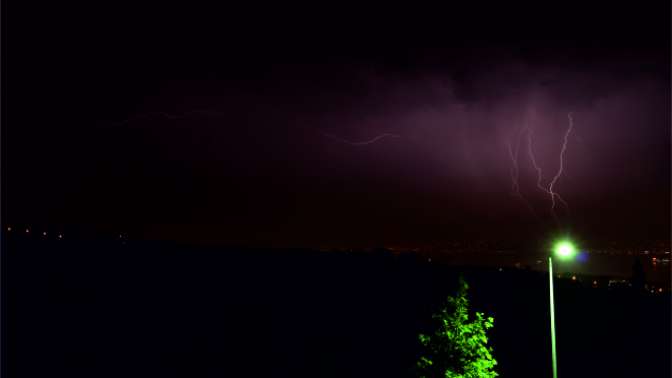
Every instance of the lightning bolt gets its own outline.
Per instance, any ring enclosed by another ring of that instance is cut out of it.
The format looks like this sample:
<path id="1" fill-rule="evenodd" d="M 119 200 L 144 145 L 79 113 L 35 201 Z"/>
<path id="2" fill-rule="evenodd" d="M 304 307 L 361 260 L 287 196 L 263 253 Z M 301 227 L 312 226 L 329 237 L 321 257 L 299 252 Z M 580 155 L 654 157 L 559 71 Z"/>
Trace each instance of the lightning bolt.
<path id="1" fill-rule="evenodd" d="M 322 133 L 323 136 L 349 145 L 356 146 L 363 146 L 373 144 L 383 139 L 388 138 L 400 138 L 400 136 L 396 134 L 386 133 L 381 134 L 369 140 L 361 141 L 352 141 L 336 136 L 332 134 Z"/>
<path id="2" fill-rule="evenodd" d="M 225 113 L 207 110 L 192 110 L 179 114 L 172 114 L 167 112 L 159 111 L 148 112 L 135 115 L 123 120 L 110 123 L 118 125 L 124 125 L 139 119 L 144 119 L 163 118 L 172 120 L 177 119 L 182 119 L 196 115 L 208 117 L 226 117 Z M 400 135 L 389 133 L 380 134 L 369 140 L 361 141 L 353 141 L 342 138 L 332 134 L 322 133 L 323 136 L 352 146 L 364 146 L 372 144 L 386 138 L 400 138 Z"/>
<path id="3" fill-rule="evenodd" d="M 551 195 L 552 204 L 552 208 L 554 211 L 556 204 L 556 200 L 562 203 L 568 211 L 569 208 L 566 202 L 562 199 L 558 193 L 554 191 L 554 187 L 557 182 L 561 176 L 563 172 L 564 166 L 564 156 L 567 149 L 568 140 L 573 128 L 573 120 L 572 113 L 568 113 L 568 127 L 564 135 L 563 142 L 559 156 L 559 167 L 557 172 L 550 183 L 548 189 Z"/>
<path id="4" fill-rule="evenodd" d="M 564 156 L 567 150 L 568 140 L 573 128 L 573 118 L 571 113 L 568 114 L 569 125 L 564 135 L 561 150 L 559 156 L 559 168 L 555 175 L 547 187 L 543 186 L 543 174 L 541 166 L 537 162 L 534 152 L 533 141 L 533 129 L 526 125 L 527 135 L 528 156 L 533 167 L 537 174 L 536 187 L 549 196 L 551 200 L 551 213 L 555 221 L 558 222 L 558 218 L 555 210 L 558 202 L 562 204 L 567 212 L 569 212 L 569 207 L 567 203 L 554 188 L 563 173 L 564 167 Z"/>
<path id="5" fill-rule="evenodd" d="M 528 154 L 531 163 L 533 167 L 537 174 L 537 178 L 536 185 L 539 189 L 547 194 L 552 195 L 542 184 L 543 180 L 543 176 L 541 168 L 537 162 L 534 152 L 533 143 L 533 129 L 526 125 Z"/>
<path id="6" fill-rule="evenodd" d="M 537 217 L 536 213 L 527 199 L 522 194 L 520 190 L 519 177 L 519 154 L 521 137 L 526 128 L 525 126 L 517 131 L 515 139 L 515 144 L 513 147 L 510 140 L 506 143 L 509 156 L 511 163 L 510 174 L 512 185 L 511 189 L 512 195 L 522 201 L 531 213 L 536 217 Z"/>

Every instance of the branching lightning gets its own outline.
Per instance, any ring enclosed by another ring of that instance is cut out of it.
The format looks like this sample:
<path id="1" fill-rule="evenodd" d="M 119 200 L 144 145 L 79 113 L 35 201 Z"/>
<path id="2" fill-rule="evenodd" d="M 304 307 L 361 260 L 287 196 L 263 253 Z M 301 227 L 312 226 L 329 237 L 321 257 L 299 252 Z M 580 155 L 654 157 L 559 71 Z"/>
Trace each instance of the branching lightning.
<path id="1" fill-rule="evenodd" d="M 568 127 L 564 134 L 561 148 L 559 156 L 559 168 L 548 185 L 544 187 L 543 172 L 535 156 L 533 139 L 534 133 L 533 128 L 526 124 L 518 135 L 518 139 L 523 132 L 527 137 L 527 151 L 530 162 L 537 175 L 536 185 L 539 190 L 548 195 L 551 201 L 551 213 L 556 223 L 558 219 L 556 212 L 557 203 L 562 204 L 566 211 L 569 212 L 569 207 L 567 202 L 560 196 L 555 187 L 564 172 L 564 161 L 569 139 L 574 127 L 572 113 L 568 113 L 568 118 L 569 122 Z M 519 142 L 516 142 L 515 148 L 512 148 L 510 143 L 507 144 L 510 158 L 512 162 L 511 175 L 512 185 L 514 192 L 520 194 L 519 177 L 518 156 Z"/>
<path id="2" fill-rule="evenodd" d="M 510 169 L 510 174 L 512 182 L 512 191 L 514 195 L 520 195 L 519 180 L 518 153 L 519 151 L 519 138 L 516 138 L 515 147 L 512 147 L 510 140 L 506 143 L 509 156 L 512 165 Z"/>
<path id="3" fill-rule="evenodd" d="M 571 113 L 568 113 L 568 127 L 564 135 L 563 142 L 559 156 L 559 166 L 558 170 L 556 174 L 551 181 L 549 185 L 548 190 L 551 194 L 552 206 L 553 211 L 556 205 L 556 200 L 560 201 L 564 205 L 567 210 L 568 208 L 567 202 L 562 199 L 558 193 L 554 191 L 554 186 L 562 175 L 564 167 L 564 155 L 566 151 L 569 137 L 572 131 L 573 127 L 573 118 Z"/>
<path id="4" fill-rule="evenodd" d="M 334 135 L 326 133 L 322 133 L 323 136 L 352 146 L 364 146 L 373 144 L 385 138 L 400 138 L 400 136 L 396 134 L 386 133 L 381 134 L 369 140 L 361 141 L 356 141 L 358 142 L 348 140 Z"/>
<path id="5" fill-rule="evenodd" d="M 543 185 L 543 175 L 542 170 L 537 161 L 534 153 L 533 142 L 533 129 L 526 125 L 528 148 L 528 155 L 533 167 L 537 174 L 537 178 L 536 185 L 540 190 L 550 195 L 550 193 Z"/>
<path id="6" fill-rule="evenodd" d="M 511 189 L 513 196 L 517 198 L 523 202 L 531 213 L 536 217 L 536 213 L 527 199 L 522 194 L 520 190 L 519 178 L 520 174 L 519 167 L 519 155 L 521 138 L 525 129 L 525 127 L 518 129 L 516 134 L 514 147 L 509 139 L 506 144 L 511 162 L 510 174 L 512 185 Z"/>

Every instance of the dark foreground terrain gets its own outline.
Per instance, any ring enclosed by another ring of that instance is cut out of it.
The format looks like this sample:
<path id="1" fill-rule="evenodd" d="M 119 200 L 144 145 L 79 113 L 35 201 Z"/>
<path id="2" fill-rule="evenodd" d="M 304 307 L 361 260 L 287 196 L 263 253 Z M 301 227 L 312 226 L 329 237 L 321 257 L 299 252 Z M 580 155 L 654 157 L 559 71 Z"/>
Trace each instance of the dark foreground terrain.
<path id="1" fill-rule="evenodd" d="M 4 239 L 3 288 L 5 376 L 12 377 L 363 377 L 409 377 L 419 352 L 417 334 L 429 327 L 431 314 L 456 285 L 458 274 L 463 273 L 471 286 L 472 309 L 494 315 L 495 325 L 490 338 L 502 377 L 550 377 L 550 348 L 547 275 L 535 272 L 486 269 L 462 271 L 410 255 L 326 253 L 296 250 L 235 250 L 199 248 L 156 243 L 104 243 L 26 240 Z M 563 377 L 670 377 L 670 295 L 641 295 L 625 290 L 583 288 L 570 282 L 557 282 L 556 291 L 559 373 Z"/>

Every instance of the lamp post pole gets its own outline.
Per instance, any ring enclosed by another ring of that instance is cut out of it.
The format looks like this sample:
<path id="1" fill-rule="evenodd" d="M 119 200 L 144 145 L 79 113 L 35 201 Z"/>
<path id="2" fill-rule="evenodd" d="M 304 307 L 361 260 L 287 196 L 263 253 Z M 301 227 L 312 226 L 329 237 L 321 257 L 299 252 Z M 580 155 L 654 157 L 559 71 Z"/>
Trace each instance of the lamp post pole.
<path id="1" fill-rule="evenodd" d="M 556 344 L 555 323 L 554 298 L 553 275 L 552 258 L 550 255 L 548 259 L 549 283 L 550 309 L 550 317 L 551 339 L 552 364 L 553 378 L 557 378 L 557 365 Z"/>
<path id="2" fill-rule="evenodd" d="M 558 259 L 567 261 L 576 258 L 577 250 L 573 243 L 567 239 L 564 240 L 561 240 L 555 243 L 552 253 L 548 259 L 549 284 L 550 310 L 551 341 L 553 378 L 557 378 L 557 366 L 556 343 L 554 297 L 553 276 L 553 266 L 552 255 L 554 254 Z"/>

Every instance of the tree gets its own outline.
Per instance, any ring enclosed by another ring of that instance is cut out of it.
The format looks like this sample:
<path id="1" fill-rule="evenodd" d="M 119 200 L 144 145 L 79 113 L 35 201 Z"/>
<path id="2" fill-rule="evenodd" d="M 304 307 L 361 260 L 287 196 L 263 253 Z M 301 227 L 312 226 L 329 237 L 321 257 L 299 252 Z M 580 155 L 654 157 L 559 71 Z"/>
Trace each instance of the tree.
<path id="1" fill-rule="evenodd" d="M 467 296 L 468 284 L 461 277 L 457 296 L 447 298 L 447 304 L 437 313 L 433 315 L 433 319 L 439 322 L 438 329 L 431 335 L 420 334 L 419 339 L 425 350 L 416 365 L 420 377 L 471 378 L 493 378 L 498 376 L 494 368 L 497 363 L 492 354 L 492 348 L 487 345 L 488 341 L 486 331 L 493 327 L 493 317 L 484 317 L 483 313 L 476 312 L 474 318 L 470 320 L 469 311 L 469 302 Z"/>

